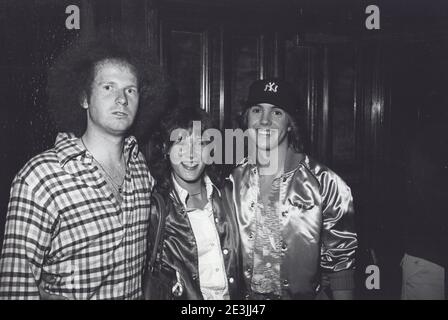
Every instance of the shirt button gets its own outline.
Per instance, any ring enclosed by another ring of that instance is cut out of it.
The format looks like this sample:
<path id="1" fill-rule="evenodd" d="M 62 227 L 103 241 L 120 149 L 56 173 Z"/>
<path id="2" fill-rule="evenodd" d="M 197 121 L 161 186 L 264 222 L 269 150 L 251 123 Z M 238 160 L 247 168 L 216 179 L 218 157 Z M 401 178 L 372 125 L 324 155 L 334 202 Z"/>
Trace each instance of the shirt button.
<path id="1" fill-rule="evenodd" d="M 215 271 L 218 272 L 221 270 L 218 268 L 216 268 Z"/>
<path id="2" fill-rule="evenodd" d="M 223 249 L 223 254 L 226 255 L 229 253 L 228 249 Z"/>
<path id="3" fill-rule="evenodd" d="M 288 211 L 283 211 L 282 214 L 283 217 L 287 217 L 288 213 Z"/>
<path id="4" fill-rule="evenodd" d="M 234 283 L 234 278 L 232 277 L 229 278 L 229 283 L 232 283 L 230 284 Z"/>
<path id="5" fill-rule="evenodd" d="M 251 241 L 252 240 L 254 236 L 253 237 L 253 233 L 250 233 L 248 237 Z"/>
<path id="6" fill-rule="evenodd" d="M 269 261 L 267 264 L 266 262 L 266 267 L 269 268 L 271 267 L 271 263 Z"/>
<path id="7" fill-rule="evenodd" d="M 283 284 L 284 286 L 288 286 L 289 284 L 288 280 L 284 279 L 286 280 L 283 280 Z"/>
<path id="8" fill-rule="evenodd" d="M 287 249 L 287 245 L 285 241 L 282 241 L 281 249 L 284 251 Z"/>
<path id="9" fill-rule="evenodd" d="M 220 219 L 216 218 L 214 219 L 215 223 L 218 223 L 220 221 L 218 220 Z"/>

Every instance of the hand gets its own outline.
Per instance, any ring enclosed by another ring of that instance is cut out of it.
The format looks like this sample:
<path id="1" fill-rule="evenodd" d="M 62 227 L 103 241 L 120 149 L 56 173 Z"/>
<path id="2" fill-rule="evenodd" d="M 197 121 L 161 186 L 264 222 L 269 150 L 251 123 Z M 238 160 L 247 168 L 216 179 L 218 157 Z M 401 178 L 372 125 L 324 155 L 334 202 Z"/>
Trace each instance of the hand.
<path id="1" fill-rule="evenodd" d="M 65 296 L 53 294 L 48 293 L 45 289 L 44 286 L 43 282 L 40 283 L 39 288 L 40 299 L 43 300 L 69 300 Z"/>

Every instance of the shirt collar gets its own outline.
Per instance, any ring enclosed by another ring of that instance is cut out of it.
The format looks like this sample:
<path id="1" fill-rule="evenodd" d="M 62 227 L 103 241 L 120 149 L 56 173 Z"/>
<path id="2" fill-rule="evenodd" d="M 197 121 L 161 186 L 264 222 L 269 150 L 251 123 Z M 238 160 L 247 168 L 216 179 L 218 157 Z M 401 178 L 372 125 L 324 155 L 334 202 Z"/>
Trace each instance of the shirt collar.
<path id="1" fill-rule="evenodd" d="M 288 173 L 297 169 L 300 163 L 304 160 L 306 160 L 306 156 L 302 153 L 296 152 L 293 148 L 289 147 L 287 151 L 286 159 L 285 160 L 284 173 Z"/>
<path id="2" fill-rule="evenodd" d="M 86 150 L 77 144 L 75 141 L 78 138 L 72 133 L 62 132 L 57 135 L 55 143 L 55 149 L 60 163 L 62 167 L 69 161 L 78 157 L 86 155 Z M 124 146 L 124 152 L 130 154 L 135 159 L 138 155 L 138 145 L 135 136 L 130 136 L 125 139 Z"/>
<path id="3" fill-rule="evenodd" d="M 172 174 L 171 180 L 172 179 L 175 190 L 178 195 L 180 200 L 182 204 L 185 208 L 187 207 L 186 203 L 189 195 L 187 191 L 182 187 L 180 185 L 176 180 Z M 204 175 L 203 181 L 204 181 L 206 188 L 207 199 L 211 200 L 214 191 L 216 191 L 220 197 L 220 193 L 217 187 L 215 186 L 207 175 Z"/>

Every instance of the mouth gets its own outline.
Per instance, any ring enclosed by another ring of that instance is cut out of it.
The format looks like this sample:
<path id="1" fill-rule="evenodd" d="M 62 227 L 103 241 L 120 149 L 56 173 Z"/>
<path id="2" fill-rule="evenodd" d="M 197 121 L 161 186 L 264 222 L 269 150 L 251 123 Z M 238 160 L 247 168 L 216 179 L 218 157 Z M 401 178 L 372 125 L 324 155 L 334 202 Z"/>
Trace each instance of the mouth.
<path id="1" fill-rule="evenodd" d="M 182 167 L 186 170 L 191 171 L 193 171 L 197 169 L 199 165 L 198 163 L 187 163 L 181 162 Z"/>
<path id="2" fill-rule="evenodd" d="M 273 132 L 269 129 L 259 129 L 261 128 L 257 129 L 257 134 L 262 135 L 270 136 L 272 133 Z"/>
<path id="3" fill-rule="evenodd" d="M 127 117 L 127 113 L 119 111 L 114 111 L 116 112 L 112 112 L 112 114 L 118 117 Z"/>

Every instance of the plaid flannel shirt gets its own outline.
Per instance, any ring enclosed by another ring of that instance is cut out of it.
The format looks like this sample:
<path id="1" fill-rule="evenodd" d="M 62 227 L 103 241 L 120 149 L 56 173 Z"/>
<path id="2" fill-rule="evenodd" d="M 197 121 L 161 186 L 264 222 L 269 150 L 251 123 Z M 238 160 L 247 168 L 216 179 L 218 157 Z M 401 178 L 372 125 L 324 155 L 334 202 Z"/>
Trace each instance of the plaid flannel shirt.
<path id="1" fill-rule="evenodd" d="M 146 259 L 146 243 L 150 204 L 150 193 L 154 184 L 142 155 L 139 151 L 134 137 L 128 137 L 125 141 L 124 151 L 128 155 L 126 176 L 123 188 L 123 201 L 120 205 L 98 169 L 92 162 L 93 158 L 91 154 L 75 142 L 73 137 L 65 133 L 61 133 L 57 136 L 55 147 L 31 159 L 17 175 L 12 184 L 10 200 L 6 221 L 5 234 L 2 253 L 0 259 L 0 299 L 40 299 L 38 285 L 42 284 L 48 293 L 62 295 L 70 299 L 139 299 L 142 293 L 141 279 Z"/>

